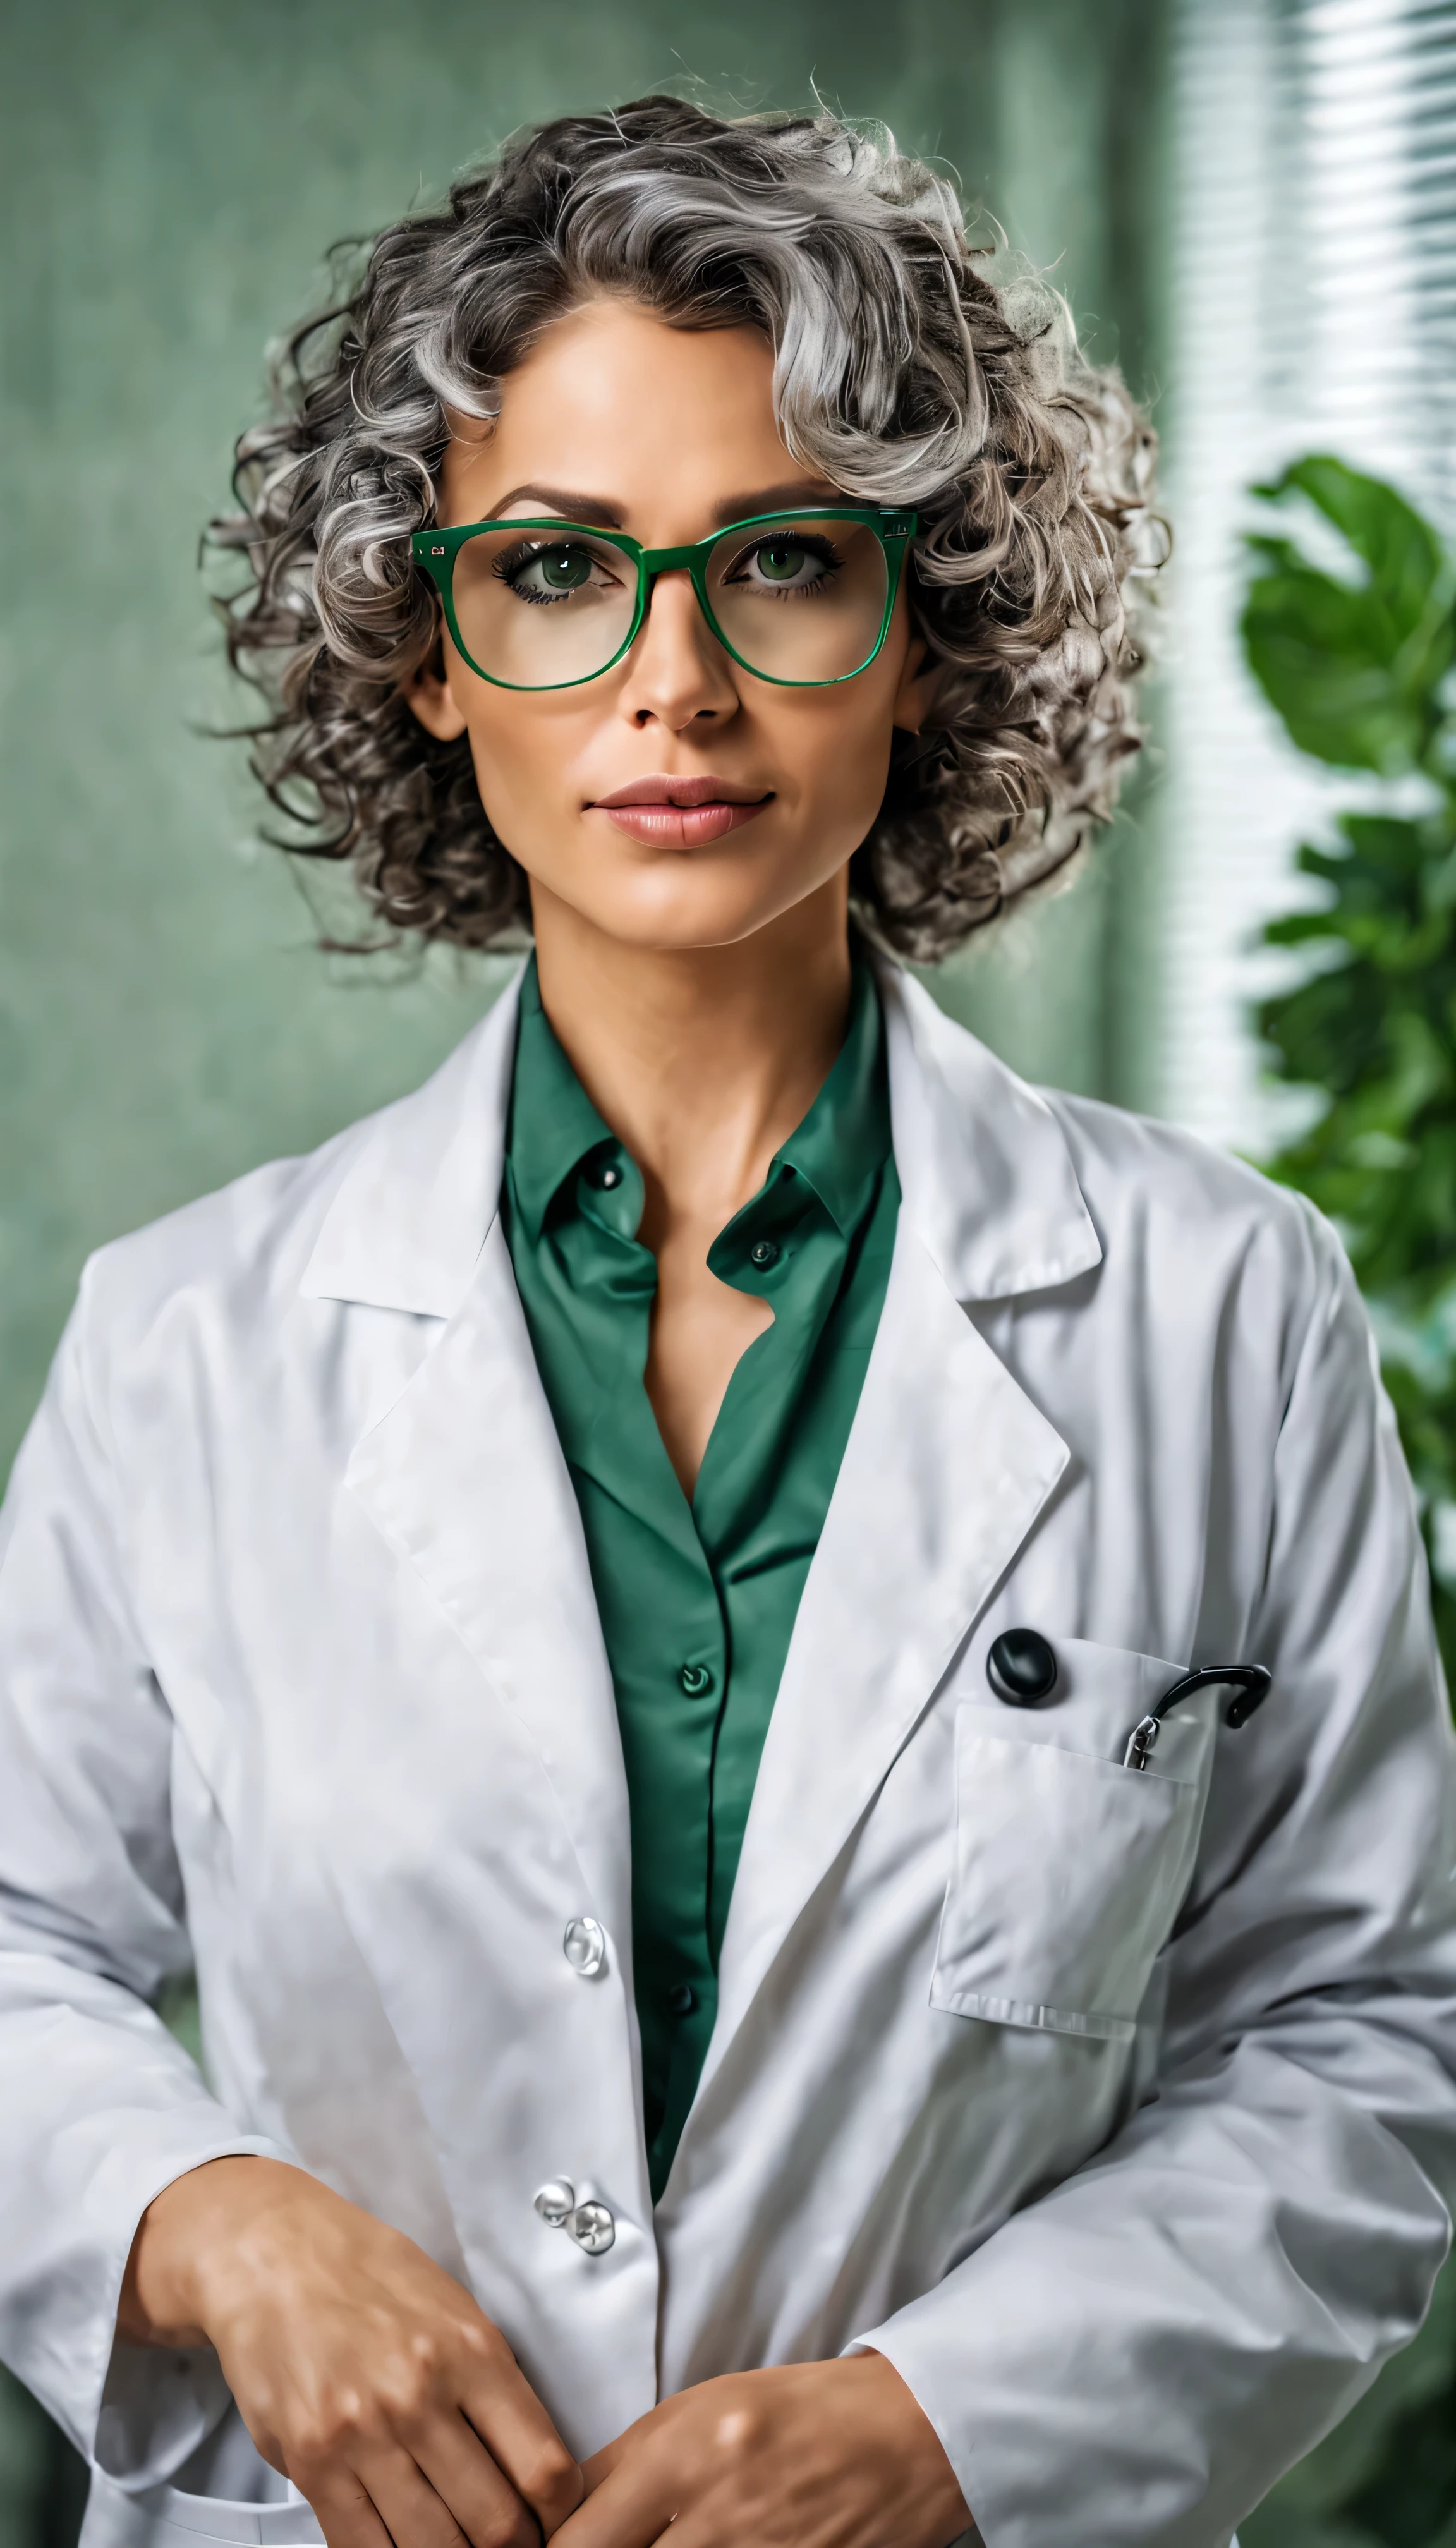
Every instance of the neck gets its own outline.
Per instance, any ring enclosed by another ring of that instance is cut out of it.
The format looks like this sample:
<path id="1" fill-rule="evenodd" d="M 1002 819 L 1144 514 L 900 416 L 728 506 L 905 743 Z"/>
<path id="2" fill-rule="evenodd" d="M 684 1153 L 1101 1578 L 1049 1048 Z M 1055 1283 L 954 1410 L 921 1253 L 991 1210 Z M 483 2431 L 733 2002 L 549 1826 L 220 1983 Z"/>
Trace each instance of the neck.
<path id="1" fill-rule="evenodd" d="M 566 904 L 533 885 L 537 963 L 543 1007 L 587 1093 L 642 1170 L 648 1197 L 643 1237 L 661 1213 L 702 1210 L 720 1227 L 763 1183 L 772 1156 L 802 1120 L 833 1064 L 843 1038 L 851 978 L 846 877 L 842 875 L 736 945 L 684 951 L 637 948 L 607 937 Z"/>

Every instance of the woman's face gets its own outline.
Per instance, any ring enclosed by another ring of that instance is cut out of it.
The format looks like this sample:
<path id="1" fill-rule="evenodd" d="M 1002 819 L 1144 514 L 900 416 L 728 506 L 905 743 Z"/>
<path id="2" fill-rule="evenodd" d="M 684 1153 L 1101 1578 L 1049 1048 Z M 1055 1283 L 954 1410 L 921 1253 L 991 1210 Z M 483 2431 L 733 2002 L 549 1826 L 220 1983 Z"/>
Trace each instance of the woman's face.
<path id="1" fill-rule="evenodd" d="M 468 733 L 483 801 L 496 832 L 533 882 L 607 936 L 643 949 L 683 950 L 738 943 L 839 878 L 873 821 L 884 790 L 893 727 L 917 728 L 927 702 L 903 591 L 878 657 L 857 678 L 826 687 L 782 688 L 742 670 L 708 630 L 685 570 L 659 577 L 646 622 L 624 661 L 579 686 L 539 691 L 500 688 L 474 673 L 445 634 L 443 679 L 427 666 L 409 691 L 416 715 L 442 740 Z M 445 525 L 555 514 L 621 529 L 650 549 L 695 543 L 729 521 L 809 502 L 845 502 L 844 495 L 791 460 L 774 420 L 771 347 L 751 328 L 685 333 L 631 302 L 598 300 L 558 320 L 506 381 L 495 428 L 461 423 L 444 461 L 440 518 Z M 606 801 L 644 785 L 653 803 L 611 807 Z"/>

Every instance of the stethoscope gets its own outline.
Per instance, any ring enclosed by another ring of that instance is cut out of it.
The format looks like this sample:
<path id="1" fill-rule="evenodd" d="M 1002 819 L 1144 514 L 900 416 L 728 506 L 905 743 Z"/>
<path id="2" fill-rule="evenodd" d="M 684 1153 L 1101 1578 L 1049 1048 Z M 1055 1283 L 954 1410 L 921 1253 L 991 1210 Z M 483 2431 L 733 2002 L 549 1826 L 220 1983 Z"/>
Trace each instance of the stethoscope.
<path id="1" fill-rule="evenodd" d="M 1175 1682 L 1130 1731 L 1122 1766 L 1137 1772 L 1145 1771 L 1167 1713 L 1184 1698 L 1205 1687 L 1221 1684 L 1231 1686 L 1235 1693 L 1225 1713 L 1225 1723 L 1234 1730 L 1244 1725 L 1262 1703 L 1271 1684 L 1272 1673 L 1262 1666 L 1234 1665 L 1204 1668 L 1188 1673 Z M 1054 1701 L 1060 1675 L 1052 1644 L 1038 1630 L 1012 1629 L 1002 1632 L 989 1648 L 986 1667 L 989 1684 L 1002 1702 L 1013 1706 L 1039 1708 Z"/>

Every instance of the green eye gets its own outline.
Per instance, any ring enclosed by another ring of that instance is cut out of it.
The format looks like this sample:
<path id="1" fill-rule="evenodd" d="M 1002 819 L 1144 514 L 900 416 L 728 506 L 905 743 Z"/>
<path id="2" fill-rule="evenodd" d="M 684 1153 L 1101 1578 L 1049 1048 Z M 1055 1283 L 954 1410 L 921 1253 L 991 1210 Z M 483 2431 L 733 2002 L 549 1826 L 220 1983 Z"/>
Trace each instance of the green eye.
<path id="1" fill-rule="evenodd" d="M 576 591 L 590 581 L 592 562 L 583 549 L 572 547 L 563 547 L 545 552 L 535 562 L 539 568 L 542 583 L 551 591 Z"/>
<path id="2" fill-rule="evenodd" d="M 762 546 L 757 553 L 757 562 L 761 573 L 768 581 L 786 582 L 793 580 L 808 562 L 808 551 L 800 545 L 778 542 Z"/>

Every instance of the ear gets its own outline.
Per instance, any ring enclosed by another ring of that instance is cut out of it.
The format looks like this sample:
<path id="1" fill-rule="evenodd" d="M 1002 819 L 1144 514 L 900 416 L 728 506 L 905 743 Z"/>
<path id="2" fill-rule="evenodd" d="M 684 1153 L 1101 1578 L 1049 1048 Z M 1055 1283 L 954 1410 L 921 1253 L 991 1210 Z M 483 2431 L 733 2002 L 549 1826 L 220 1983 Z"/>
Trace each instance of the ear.
<path id="1" fill-rule="evenodd" d="M 924 637 L 915 635 L 908 646 L 892 710 L 892 723 L 897 729 L 918 735 L 932 708 L 941 669 Z"/>
<path id="2" fill-rule="evenodd" d="M 457 702 L 449 680 L 442 634 L 438 634 L 417 670 L 400 686 L 410 708 L 427 732 L 440 742 L 456 741 L 466 730 L 467 719 Z"/>

